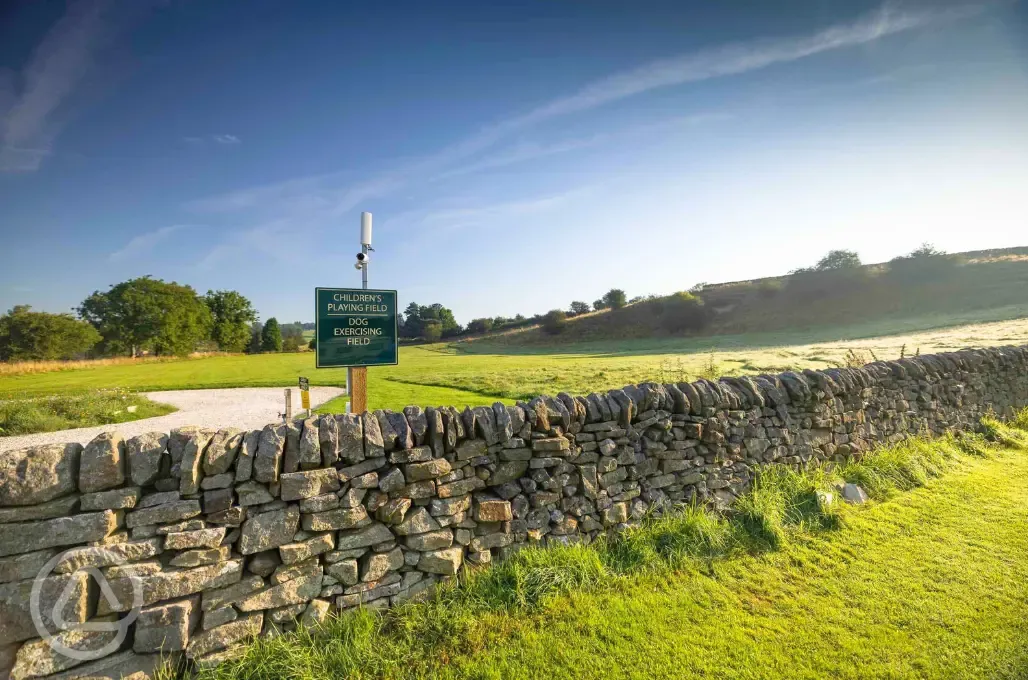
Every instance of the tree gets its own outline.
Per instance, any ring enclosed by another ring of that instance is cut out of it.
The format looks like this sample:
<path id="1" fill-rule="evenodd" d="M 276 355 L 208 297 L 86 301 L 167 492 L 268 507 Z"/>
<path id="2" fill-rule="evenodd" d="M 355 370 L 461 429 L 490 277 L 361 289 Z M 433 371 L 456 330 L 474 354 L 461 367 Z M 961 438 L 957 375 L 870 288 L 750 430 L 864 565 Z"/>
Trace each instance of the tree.
<path id="1" fill-rule="evenodd" d="M 494 320 L 489 318 L 481 318 L 477 319 L 474 319 L 467 324 L 467 333 L 476 334 L 486 333 L 494 327 Z"/>
<path id="2" fill-rule="evenodd" d="M 602 298 L 605 306 L 614 309 L 619 309 L 625 306 L 627 300 L 625 292 L 620 289 L 611 289 Z"/>
<path id="3" fill-rule="evenodd" d="M 261 352 L 262 336 L 263 325 L 258 321 L 254 321 L 250 326 L 250 337 L 247 349 L 247 353 L 255 354 Z"/>
<path id="4" fill-rule="evenodd" d="M 426 342 L 432 343 L 437 342 L 443 337 L 443 327 L 441 322 L 435 319 L 431 319 L 424 322 L 422 329 L 422 336 Z"/>
<path id="5" fill-rule="evenodd" d="M 558 334 L 564 331 L 567 321 L 567 315 L 563 310 L 555 309 L 546 313 L 542 319 L 542 327 L 545 332 L 552 335 Z"/>
<path id="6" fill-rule="evenodd" d="M 283 345 L 283 340 L 279 324 L 276 318 L 272 317 L 266 321 L 261 332 L 261 350 L 265 352 L 278 352 L 282 351 Z"/>
<path id="7" fill-rule="evenodd" d="M 593 304 L 593 309 L 596 311 L 600 311 L 607 308 L 607 305 L 603 298 L 595 300 Z"/>
<path id="8" fill-rule="evenodd" d="M 835 271 L 859 268 L 861 265 L 861 260 L 856 252 L 847 250 L 831 250 L 823 257 L 818 262 L 813 269 L 816 271 Z"/>
<path id="9" fill-rule="evenodd" d="M 119 283 L 106 292 L 96 291 L 84 301 L 78 309 L 80 316 L 93 325 L 102 337 L 102 348 L 107 353 L 125 353 L 136 357 L 140 351 L 149 350 L 158 355 L 172 354 L 186 355 L 193 351 L 200 342 L 209 336 L 212 320 L 210 310 L 193 288 L 146 276 Z"/>
<path id="10" fill-rule="evenodd" d="M 405 318 L 402 327 L 402 334 L 406 337 L 414 338 L 419 337 L 425 337 L 425 325 L 432 320 L 440 323 L 440 337 L 450 337 L 461 333 L 461 327 L 456 321 L 452 311 L 438 303 L 427 306 L 422 306 L 412 301 L 408 306 L 404 313 Z"/>
<path id="11" fill-rule="evenodd" d="M 661 323 L 667 330 L 672 332 L 691 331 L 695 332 L 703 329 L 709 321 L 710 314 L 704 304 L 702 299 L 688 292 L 679 292 L 662 300 L 661 317 Z"/>
<path id="12" fill-rule="evenodd" d="M 297 321 L 292 323 L 280 324 L 280 332 L 282 339 L 282 351 L 290 352 L 294 352 L 298 351 L 308 343 L 303 336 L 304 329 L 302 323 Z"/>
<path id="13" fill-rule="evenodd" d="M 209 290 L 204 299 L 212 318 L 211 339 L 215 341 L 221 350 L 231 352 L 241 352 L 245 350 L 251 338 L 251 324 L 256 321 L 257 315 L 249 300 L 236 291 L 215 291 Z"/>
<path id="14" fill-rule="evenodd" d="M 49 360 L 70 359 L 84 354 L 100 341 L 101 337 L 94 327 L 87 322 L 78 320 L 68 314 L 54 314 L 32 311 L 29 305 L 17 305 L 6 314 L 0 317 L 0 361 Z"/>
<path id="15" fill-rule="evenodd" d="M 574 301 L 570 304 L 569 311 L 570 315 L 579 315 L 584 314 L 589 312 L 590 310 L 588 303 L 580 301 Z"/>

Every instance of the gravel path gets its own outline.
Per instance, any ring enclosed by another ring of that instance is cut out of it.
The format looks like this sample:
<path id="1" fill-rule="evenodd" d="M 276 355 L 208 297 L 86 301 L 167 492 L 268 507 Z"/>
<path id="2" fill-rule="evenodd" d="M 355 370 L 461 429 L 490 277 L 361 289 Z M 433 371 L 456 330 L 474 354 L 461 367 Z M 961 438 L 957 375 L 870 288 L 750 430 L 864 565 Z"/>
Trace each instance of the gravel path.
<path id="1" fill-rule="evenodd" d="M 85 444 L 102 431 L 118 430 L 126 438 L 150 431 L 167 432 L 173 428 L 189 425 L 205 426 L 214 428 L 235 427 L 242 429 L 257 429 L 270 422 L 277 421 L 284 408 L 283 388 L 235 388 L 168 391 L 144 393 L 150 400 L 176 406 L 179 410 L 172 414 L 125 423 L 110 425 L 0 438 L 0 451 L 44 444 L 77 442 Z M 335 387 L 311 387 L 311 404 L 315 407 L 343 394 L 345 390 Z M 294 413 L 300 413 L 299 391 L 293 388 Z"/>

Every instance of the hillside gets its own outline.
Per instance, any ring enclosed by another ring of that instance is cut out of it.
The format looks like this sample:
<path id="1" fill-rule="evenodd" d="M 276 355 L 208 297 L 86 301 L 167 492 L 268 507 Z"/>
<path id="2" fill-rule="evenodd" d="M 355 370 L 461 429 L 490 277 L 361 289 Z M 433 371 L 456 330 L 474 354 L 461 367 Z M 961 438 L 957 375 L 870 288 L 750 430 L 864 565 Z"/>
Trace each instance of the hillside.
<path id="1" fill-rule="evenodd" d="M 542 326 L 479 339 L 491 344 L 526 345 L 637 338 L 696 337 L 775 331 L 819 331 L 841 326 L 880 324 L 910 331 L 977 321 L 1004 320 L 1028 315 L 1028 247 L 914 258 L 828 271 L 809 271 L 762 279 L 703 285 L 685 293 L 650 298 L 616 309 L 569 318 L 561 329 L 545 330 Z"/>

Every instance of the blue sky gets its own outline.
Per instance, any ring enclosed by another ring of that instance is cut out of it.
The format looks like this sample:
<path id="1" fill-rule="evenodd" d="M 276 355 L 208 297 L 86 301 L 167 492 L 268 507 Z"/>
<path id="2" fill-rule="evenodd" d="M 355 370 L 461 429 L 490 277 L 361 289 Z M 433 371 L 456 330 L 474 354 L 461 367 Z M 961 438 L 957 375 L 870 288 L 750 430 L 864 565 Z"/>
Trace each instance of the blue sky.
<path id="1" fill-rule="evenodd" d="M 683 290 L 695 284 L 778 274 L 811 263 L 830 248 L 854 248 L 865 261 L 883 261 L 928 241 L 948 251 L 1028 244 L 1028 23 L 1023 2 L 872 2 L 801 0 L 777 3 L 576 1 L 355 3 L 348 2 L 41 0 L 3 5 L 0 18 L 0 310 L 22 302 L 47 311 L 66 311 L 95 290 L 144 273 L 189 284 L 199 290 L 230 288 L 249 296 L 264 319 L 312 320 L 314 286 L 360 286 L 353 264 L 362 209 L 376 216 L 371 286 L 398 289 L 400 302 L 443 302 L 464 322 L 474 317 L 537 313 L 620 286 L 631 296 Z"/>

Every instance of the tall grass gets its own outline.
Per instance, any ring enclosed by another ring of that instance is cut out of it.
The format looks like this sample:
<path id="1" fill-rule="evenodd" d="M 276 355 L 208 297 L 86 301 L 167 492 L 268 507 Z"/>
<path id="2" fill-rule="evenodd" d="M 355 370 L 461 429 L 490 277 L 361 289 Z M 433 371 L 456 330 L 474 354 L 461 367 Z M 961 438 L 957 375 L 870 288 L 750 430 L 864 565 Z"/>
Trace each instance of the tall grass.
<path id="1" fill-rule="evenodd" d="M 678 572 L 743 555 L 778 550 L 794 539 L 838 528 L 845 519 L 833 494 L 844 480 L 863 485 L 874 500 L 921 486 L 958 464 L 962 457 L 992 456 L 998 445 L 1028 437 L 1028 408 L 1006 424 L 993 418 L 983 421 L 983 434 L 959 433 L 936 438 L 918 437 L 872 451 L 861 460 L 838 467 L 815 466 L 800 472 L 784 466 L 770 466 L 761 472 L 750 489 L 724 514 L 693 505 L 649 517 L 637 526 L 588 544 L 525 547 L 498 565 L 467 572 L 437 588 L 428 600 L 405 604 L 385 614 L 366 608 L 331 618 L 320 627 L 299 630 L 281 637 L 254 639 L 240 659 L 200 670 L 199 677 L 215 680 L 270 680 L 281 678 L 312 680 L 340 677 L 404 677 L 412 673 L 414 660 L 429 658 L 444 664 L 450 649 L 466 651 L 490 643 L 475 632 L 483 615 L 500 613 L 526 615 L 541 609 L 553 597 L 584 589 L 616 588 L 638 574 Z"/>
<path id="2" fill-rule="evenodd" d="M 23 399 L 0 400 L 0 436 L 10 436 L 126 422 L 163 415 L 177 411 L 175 407 L 165 404 L 151 401 L 144 396 L 117 389 L 95 391 L 83 394 Z"/>
<path id="3" fill-rule="evenodd" d="M 114 366 L 175 362 L 191 359 L 197 359 L 215 356 L 233 356 L 226 352 L 195 352 L 186 357 L 170 356 L 118 357 L 111 357 L 94 359 L 0 362 L 0 374 L 8 376 L 78 370 Z"/>

